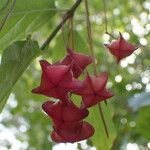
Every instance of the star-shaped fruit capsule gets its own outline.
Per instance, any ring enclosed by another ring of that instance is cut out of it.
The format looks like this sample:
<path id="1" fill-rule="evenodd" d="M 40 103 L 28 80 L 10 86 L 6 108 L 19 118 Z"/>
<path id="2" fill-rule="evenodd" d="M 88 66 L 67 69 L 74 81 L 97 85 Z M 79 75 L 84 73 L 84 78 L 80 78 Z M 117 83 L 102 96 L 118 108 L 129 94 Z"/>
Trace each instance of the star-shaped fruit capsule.
<path id="1" fill-rule="evenodd" d="M 114 94 L 110 91 L 107 89 L 106 88 L 106 84 L 108 79 L 108 75 L 105 73 L 103 73 L 97 77 L 95 76 L 89 75 L 87 74 L 85 79 L 84 81 L 85 87 L 86 88 L 80 91 L 76 91 L 76 94 L 78 94 L 82 96 L 82 100 L 83 100 L 82 106 L 83 108 L 87 108 L 91 107 L 95 105 L 99 102 L 107 99 L 113 96 Z"/>
<path id="2" fill-rule="evenodd" d="M 51 136 L 52 140 L 58 143 L 62 142 L 64 143 L 68 142 L 72 143 L 87 139 L 91 137 L 94 133 L 95 130 L 94 129 L 90 124 L 84 121 L 80 121 L 82 122 L 68 123 L 62 123 L 60 127 L 57 130 L 52 132 Z"/>
<path id="3" fill-rule="evenodd" d="M 94 134 L 94 129 L 89 123 L 82 121 L 88 114 L 89 113 L 87 109 L 78 108 L 71 100 L 69 101 L 59 101 L 55 103 L 56 102 L 49 101 L 45 102 L 42 106 L 43 110 L 52 118 L 54 126 L 53 124 L 53 126 L 54 130 L 51 135 L 52 140 L 56 142 L 75 142 L 86 139 L 90 137 Z"/>
<path id="4" fill-rule="evenodd" d="M 71 64 L 72 62 L 72 66 L 73 76 L 76 78 L 78 78 L 86 67 L 91 63 L 92 63 L 92 57 L 90 56 L 85 55 L 81 53 L 76 52 L 69 48 L 66 50 L 68 51 L 68 55 L 61 61 L 60 60 L 60 64 L 67 65 Z"/>
<path id="5" fill-rule="evenodd" d="M 49 64 L 46 60 L 41 60 L 40 63 L 42 70 L 42 74 L 40 86 L 32 90 L 33 93 L 42 94 L 51 97 L 61 99 L 66 99 L 67 97 L 68 92 L 73 92 L 73 91 L 78 89 L 79 90 L 84 88 L 84 86 L 83 82 L 74 78 L 73 79 L 73 74 L 71 69 L 71 65 L 53 65 Z"/>
<path id="6" fill-rule="evenodd" d="M 123 37 L 121 33 L 120 34 L 120 38 L 117 40 L 111 42 L 113 43 L 109 44 L 103 44 L 106 46 L 110 52 L 110 53 L 116 57 L 118 64 L 120 61 L 120 60 L 130 55 L 136 50 L 138 49 L 138 46 L 135 46 L 127 42 Z"/>
<path id="7" fill-rule="evenodd" d="M 48 101 L 44 103 L 43 102 L 42 108 L 54 121 L 55 124 L 57 121 L 57 126 L 59 121 L 60 122 L 62 123 L 65 122 L 74 122 L 79 121 L 83 119 L 88 116 L 89 113 L 87 109 L 78 108 L 72 101 L 68 101 L 67 103 L 63 101 L 59 101 L 55 103 L 56 102 Z"/>

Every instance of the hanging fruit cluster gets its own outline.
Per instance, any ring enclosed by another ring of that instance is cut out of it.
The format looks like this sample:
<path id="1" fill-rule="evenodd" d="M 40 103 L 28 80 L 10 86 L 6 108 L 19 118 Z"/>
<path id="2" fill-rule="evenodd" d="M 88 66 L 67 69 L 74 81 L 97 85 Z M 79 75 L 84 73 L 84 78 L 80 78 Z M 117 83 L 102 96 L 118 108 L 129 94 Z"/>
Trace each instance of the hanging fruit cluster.
<path id="1" fill-rule="evenodd" d="M 59 100 L 56 102 L 49 100 L 45 102 L 42 106 L 42 108 L 48 116 L 52 119 L 53 123 L 53 130 L 51 134 L 52 140 L 56 142 L 71 142 L 71 143 L 79 141 L 90 138 L 94 133 L 95 131 L 92 125 L 83 120 L 88 116 L 89 112 L 88 109 L 98 104 L 100 109 L 100 102 L 105 101 L 115 95 L 112 92 L 106 88 L 108 77 L 107 73 L 96 74 L 96 70 L 94 75 L 90 75 L 86 69 L 87 66 L 92 63 L 95 70 L 96 65 L 95 64 L 95 58 L 93 48 L 93 43 L 92 38 L 90 21 L 89 17 L 88 4 L 87 0 L 85 0 L 86 12 L 87 29 L 89 41 L 89 45 L 91 50 L 92 56 L 87 56 L 81 53 L 77 53 L 71 48 L 67 48 L 67 55 L 63 59 L 52 64 L 45 60 L 41 60 L 40 63 L 42 70 L 41 81 L 40 86 L 32 90 L 33 93 L 40 94 L 57 99 Z M 120 38 L 117 40 L 111 42 L 111 44 L 104 44 L 108 49 L 112 55 L 116 57 L 118 63 L 124 58 L 132 54 L 138 47 L 131 44 L 126 41 L 120 33 Z M 74 104 L 72 98 L 73 93 L 81 97 L 81 102 L 79 107 Z M 108 137 L 108 133 L 105 121 L 101 112 L 101 115 L 104 125 L 107 137 Z M 78 79 L 81 74 L 83 74 L 84 80 L 82 81 Z M 106 34 L 112 35 L 107 32 L 107 19 L 105 15 L 106 25 Z M 59 27 L 63 26 L 63 24 L 67 19 L 65 18 L 61 23 Z M 81 3 L 81 0 L 76 2 L 77 4 Z"/>
<path id="2" fill-rule="evenodd" d="M 42 74 L 40 86 L 32 90 L 33 93 L 42 94 L 46 96 L 55 98 L 60 100 L 56 102 L 49 101 L 45 102 L 42 106 L 43 110 L 52 118 L 53 122 L 53 127 L 54 131 L 52 132 L 51 137 L 55 142 L 75 142 L 86 139 L 90 137 L 94 134 L 94 128 L 87 122 L 82 120 L 87 117 L 89 113 L 87 109 L 95 105 L 101 101 L 105 100 L 113 96 L 113 93 L 107 89 L 106 90 L 106 85 L 108 77 L 106 73 L 102 73 L 102 74 L 96 77 L 91 75 L 84 71 L 86 67 L 92 62 L 92 58 L 83 54 L 75 52 L 71 49 L 68 49 L 68 55 L 62 60 L 53 64 L 51 64 L 45 60 L 41 60 L 40 63 L 42 70 Z M 76 106 L 71 99 L 72 94 L 81 95 L 82 99 L 80 107 Z M 77 79 L 82 73 L 87 74 L 83 82 Z"/>

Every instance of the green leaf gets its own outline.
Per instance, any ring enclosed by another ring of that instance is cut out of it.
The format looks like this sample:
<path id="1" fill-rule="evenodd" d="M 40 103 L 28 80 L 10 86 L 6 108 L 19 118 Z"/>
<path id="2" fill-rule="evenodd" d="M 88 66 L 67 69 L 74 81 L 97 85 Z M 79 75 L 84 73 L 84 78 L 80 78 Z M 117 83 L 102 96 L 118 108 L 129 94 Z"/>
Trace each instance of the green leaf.
<path id="1" fill-rule="evenodd" d="M 10 44 L 15 41 L 25 38 L 28 35 L 39 29 L 39 28 L 46 23 L 55 15 L 56 11 L 53 0 L 16 0 L 16 2 L 15 6 L 13 10 L 6 21 L 6 22 L 1 32 L 0 33 L 0 50 L 4 49 L 5 48 Z M 4 21 L 5 17 L 8 12 L 9 8 L 8 7 L 11 7 L 12 3 L 10 1 L 9 5 L 5 10 L 0 13 L 0 26 L 3 21 Z M 0 6 L 1 6 L 5 5 L 6 1 L 7 0 L 1 0 L 0 2 Z"/>
<path id="2" fill-rule="evenodd" d="M 146 107 L 142 107 L 139 112 L 137 119 L 137 128 L 138 132 L 142 134 L 143 136 L 149 140 L 150 140 L 150 131 L 149 133 L 150 129 L 150 106 L 144 106 Z"/>
<path id="3" fill-rule="evenodd" d="M 109 138 L 107 138 L 106 133 L 104 129 L 104 127 L 99 111 L 98 106 L 96 106 L 90 109 L 89 118 L 88 116 L 88 121 L 92 124 L 95 129 L 95 133 L 93 137 L 91 139 L 93 146 L 94 146 L 99 150 L 101 149 L 110 150 L 112 146 L 113 142 L 116 137 L 116 134 L 114 124 L 112 120 L 113 115 L 112 114 L 111 105 L 107 104 L 107 107 L 105 103 L 101 103 L 101 106 L 104 116 L 108 130 L 109 134 Z"/>
<path id="4" fill-rule="evenodd" d="M 37 42 L 34 42 L 29 39 L 26 41 L 19 41 L 14 43 L 5 49 L 2 54 L 2 57 L 0 69 L 0 87 L 1 91 L 0 96 L 0 111 L 1 111 L 7 99 L 7 97 L 11 91 L 13 87 L 19 78 L 23 73 L 26 69 L 32 60 L 40 54 L 40 51 Z"/>

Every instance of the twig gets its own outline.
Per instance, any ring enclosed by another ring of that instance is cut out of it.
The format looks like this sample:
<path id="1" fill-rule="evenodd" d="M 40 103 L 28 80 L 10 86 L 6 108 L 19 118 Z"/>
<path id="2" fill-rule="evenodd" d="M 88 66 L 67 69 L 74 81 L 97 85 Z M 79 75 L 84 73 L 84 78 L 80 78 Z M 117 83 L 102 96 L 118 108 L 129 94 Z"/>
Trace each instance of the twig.
<path id="1" fill-rule="evenodd" d="M 108 26 L 107 23 L 108 25 L 107 20 L 107 13 L 106 4 L 105 0 L 103 0 L 104 13 L 105 25 L 105 31 L 107 35 L 108 30 Z"/>
<path id="2" fill-rule="evenodd" d="M 109 35 L 111 37 L 116 40 L 118 39 L 110 33 L 109 32 L 105 32 L 105 34 Z"/>
<path id="3" fill-rule="evenodd" d="M 73 15 L 70 19 L 70 32 L 71 36 L 70 34 L 71 42 L 71 47 L 74 51 L 75 46 L 74 45 L 74 28 L 73 19 Z"/>
<path id="4" fill-rule="evenodd" d="M 105 24 L 105 34 L 106 34 L 113 38 L 114 39 L 116 39 L 116 37 L 115 37 L 110 33 L 108 31 L 108 25 L 107 14 L 106 1 L 107 0 L 101 0 L 103 1 L 104 13 L 104 18 L 105 22 L 104 20 Z"/>
<path id="5" fill-rule="evenodd" d="M 107 138 L 109 138 L 109 134 L 108 131 L 104 117 L 100 103 L 99 102 L 98 106 L 101 117 L 104 124 L 105 131 L 107 136 Z"/>
<path id="6" fill-rule="evenodd" d="M 10 8 L 3 21 L 0 27 L 0 31 L 1 31 L 5 24 L 7 19 L 12 11 L 16 3 L 16 0 L 14 0 Z"/>
<path id="7" fill-rule="evenodd" d="M 97 77 L 96 65 L 95 60 L 96 59 L 95 56 L 93 46 L 92 33 L 91 29 L 91 25 L 89 15 L 90 17 L 89 11 L 88 2 L 89 1 L 85 0 L 85 4 L 86 16 L 87 29 L 88 35 L 89 45 L 93 59 L 94 59 L 93 64 L 94 69 L 94 73 Z M 107 127 L 104 117 L 101 107 L 101 105 L 99 102 L 98 105 L 99 110 L 103 123 L 107 137 L 108 139 L 109 136 Z"/>
<path id="8" fill-rule="evenodd" d="M 97 74 L 96 71 L 97 73 L 96 68 L 96 62 L 95 64 L 96 59 L 94 53 L 93 45 L 92 34 L 91 25 L 89 15 L 90 17 L 88 6 L 88 2 L 89 1 L 85 0 L 85 5 L 86 15 L 86 19 L 87 29 L 88 37 L 89 45 L 92 57 L 94 61 L 93 60 L 94 72 L 95 76 Z"/>
<path id="9" fill-rule="evenodd" d="M 77 0 L 74 4 L 64 15 L 62 20 L 58 25 L 52 32 L 47 39 L 43 44 L 40 49 L 43 50 L 47 47 L 52 40 L 56 35 L 61 28 L 70 17 L 72 17 L 77 8 L 80 4 L 82 1 L 83 0 Z"/>
<path id="10" fill-rule="evenodd" d="M 68 48 L 68 45 L 67 44 L 65 35 L 64 30 L 64 26 L 61 27 L 62 34 L 62 38 L 66 49 Z"/>

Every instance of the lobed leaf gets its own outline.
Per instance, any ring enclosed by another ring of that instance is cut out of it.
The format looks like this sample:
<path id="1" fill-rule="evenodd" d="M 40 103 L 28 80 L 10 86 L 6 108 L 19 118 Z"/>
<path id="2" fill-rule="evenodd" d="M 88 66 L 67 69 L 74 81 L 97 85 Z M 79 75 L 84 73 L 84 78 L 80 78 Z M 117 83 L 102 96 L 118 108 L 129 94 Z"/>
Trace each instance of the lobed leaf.
<path id="1" fill-rule="evenodd" d="M 95 146 L 98 150 L 101 149 L 110 150 L 112 146 L 113 142 L 116 137 L 116 133 L 114 125 L 112 118 L 113 117 L 112 112 L 111 106 L 108 102 L 107 107 L 103 101 L 101 104 L 101 107 L 103 112 L 107 127 L 109 135 L 109 138 L 107 138 L 102 119 L 99 112 L 98 106 L 96 106 L 90 109 L 88 120 L 94 127 L 95 129 L 95 133 L 93 137 L 92 136 L 91 141 L 94 147 Z"/>
<path id="2" fill-rule="evenodd" d="M 0 50 L 2 50 L 7 47 L 7 46 L 13 42 L 24 38 L 28 35 L 33 33 L 33 32 L 37 30 L 50 20 L 55 14 L 56 13 L 56 9 L 53 0 L 16 0 L 15 6 L 13 10 L 10 14 L 5 23 L 0 33 Z M 8 5 L 0 14 L 0 27 L 1 25 L 5 19 L 5 17 L 7 14 L 12 4 L 12 0 Z M 0 2 L 0 6 L 4 6 L 7 0 L 1 0 Z"/>
<path id="3" fill-rule="evenodd" d="M 19 78 L 23 73 L 26 69 L 32 60 L 40 54 L 40 51 L 37 42 L 32 41 L 29 39 L 26 41 L 19 41 L 12 44 L 3 51 L 2 56 L 0 70 L 0 91 L 1 89 L 0 96 L 0 111 L 1 111 L 7 99 L 7 97 L 11 91 L 15 84 Z"/>

